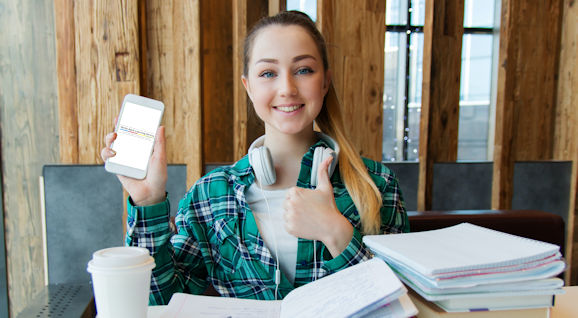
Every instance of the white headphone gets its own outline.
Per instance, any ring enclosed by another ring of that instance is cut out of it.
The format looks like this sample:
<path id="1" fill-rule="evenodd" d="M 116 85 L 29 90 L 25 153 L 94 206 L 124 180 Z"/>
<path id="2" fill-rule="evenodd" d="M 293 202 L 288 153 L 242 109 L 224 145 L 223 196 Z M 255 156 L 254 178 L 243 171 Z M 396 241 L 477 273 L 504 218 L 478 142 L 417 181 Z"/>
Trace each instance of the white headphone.
<path id="1" fill-rule="evenodd" d="M 264 185 L 270 185 L 275 183 L 276 179 L 276 175 L 271 155 L 268 149 L 264 144 L 265 136 L 261 136 L 252 143 L 248 151 L 249 161 L 253 169 L 257 179 Z M 320 164 L 326 159 L 331 156 L 333 159 L 328 169 L 328 174 L 331 178 L 337 164 L 339 151 L 339 145 L 329 136 L 320 132 L 315 132 L 319 139 L 322 139 L 332 148 L 320 147 L 315 148 L 313 158 L 311 172 L 311 180 L 310 182 L 312 186 L 317 186 L 317 171 Z"/>

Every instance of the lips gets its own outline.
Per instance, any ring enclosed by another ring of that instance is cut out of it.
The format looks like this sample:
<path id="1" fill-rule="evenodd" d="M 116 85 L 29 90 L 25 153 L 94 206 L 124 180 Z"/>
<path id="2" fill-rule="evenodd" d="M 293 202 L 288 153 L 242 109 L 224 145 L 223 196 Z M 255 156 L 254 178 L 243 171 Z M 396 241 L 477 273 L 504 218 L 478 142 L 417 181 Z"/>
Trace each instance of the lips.
<path id="1" fill-rule="evenodd" d="M 303 104 L 294 104 L 296 105 L 292 105 L 274 106 L 275 110 L 276 109 L 286 113 L 290 113 L 295 111 L 303 107 L 305 105 Z"/>

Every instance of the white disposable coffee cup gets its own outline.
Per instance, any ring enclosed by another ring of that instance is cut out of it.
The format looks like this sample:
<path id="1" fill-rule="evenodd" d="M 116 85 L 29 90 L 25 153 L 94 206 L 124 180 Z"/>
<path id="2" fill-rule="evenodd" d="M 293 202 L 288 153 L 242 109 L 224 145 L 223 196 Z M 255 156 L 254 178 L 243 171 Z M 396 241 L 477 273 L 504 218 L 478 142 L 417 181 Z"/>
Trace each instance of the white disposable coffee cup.
<path id="1" fill-rule="evenodd" d="M 137 247 L 111 247 L 94 252 L 92 260 L 88 264 L 87 271 L 91 273 L 98 318 L 128 318 L 135 317 L 142 318 L 147 316 L 149 294 L 150 288 L 151 272 L 155 265 L 154 259 L 150 255 L 148 249 Z"/>

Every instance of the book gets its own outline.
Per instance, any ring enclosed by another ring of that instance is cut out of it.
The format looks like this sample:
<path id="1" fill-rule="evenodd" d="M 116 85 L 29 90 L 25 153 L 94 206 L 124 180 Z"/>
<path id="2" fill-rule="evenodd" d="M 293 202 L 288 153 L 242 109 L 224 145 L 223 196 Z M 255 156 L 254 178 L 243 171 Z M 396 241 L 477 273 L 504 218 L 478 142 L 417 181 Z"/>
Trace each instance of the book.
<path id="1" fill-rule="evenodd" d="M 363 240 L 376 256 L 385 260 L 404 283 L 426 300 L 433 302 L 449 312 L 466 312 L 466 311 L 552 307 L 554 295 L 562 293 L 563 280 L 554 277 L 564 270 L 565 264 L 556 245 L 520 237 L 465 223 L 437 230 L 402 234 L 365 236 Z"/>
<path id="2" fill-rule="evenodd" d="M 468 274 L 475 273 L 481 269 L 487 269 L 491 272 L 498 270 L 506 270 L 508 266 L 519 265 L 536 261 L 559 254 L 559 249 L 557 245 L 521 237 L 493 230 L 467 223 L 462 223 L 457 225 L 436 230 L 389 235 L 365 235 L 362 241 L 378 254 L 386 255 L 390 258 L 406 265 L 425 276 L 433 276 L 447 274 Z"/>
<path id="3" fill-rule="evenodd" d="M 371 235 L 363 237 L 363 242 L 379 257 L 384 259 L 396 272 L 424 290 L 429 288 L 438 289 L 469 287 L 484 284 L 504 283 L 549 278 L 559 274 L 565 269 L 565 264 L 561 257 L 558 246 L 480 227 L 469 223 L 463 223 L 458 225 L 437 230 L 389 235 Z"/>
<path id="4" fill-rule="evenodd" d="M 363 262 L 322 278 L 291 291 L 282 301 L 269 301 L 206 296 L 177 293 L 173 295 L 162 318 L 207 317 L 269 317 L 273 318 L 298 317 L 411 317 L 418 311 L 406 295 L 407 290 L 383 260 L 375 258 L 368 261 Z"/>
<path id="5" fill-rule="evenodd" d="M 513 318 L 546 318 L 550 317 L 550 308 L 515 309 L 507 310 L 501 310 L 465 312 L 447 312 L 433 303 L 426 300 L 414 292 L 409 290 L 408 296 L 419 311 L 417 318 L 500 318 L 504 317 Z"/>
<path id="6" fill-rule="evenodd" d="M 484 311 L 531 308 L 544 308 L 553 307 L 555 298 L 554 294 L 530 295 L 490 295 L 479 295 L 475 297 L 461 298 L 452 298 L 436 301 L 433 302 L 443 309 L 448 312 Z"/>

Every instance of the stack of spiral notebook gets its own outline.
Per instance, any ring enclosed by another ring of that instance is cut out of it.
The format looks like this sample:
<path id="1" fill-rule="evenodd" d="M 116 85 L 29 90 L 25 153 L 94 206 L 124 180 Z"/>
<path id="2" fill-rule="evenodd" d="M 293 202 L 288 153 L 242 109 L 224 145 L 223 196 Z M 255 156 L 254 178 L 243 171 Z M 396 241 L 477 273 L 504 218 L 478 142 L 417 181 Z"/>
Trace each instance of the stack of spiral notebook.
<path id="1" fill-rule="evenodd" d="M 564 271 L 565 265 L 557 245 L 529 239 L 493 230 L 467 223 L 438 230 L 411 233 L 365 236 L 363 240 L 376 256 L 385 260 L 405 284 L 411 288 L 422 297 L 449 312 L 484 311 L 532 308 L 544 308 L 553 306 L 554 295 L 563 293 L 563 281 L 555 277 Z"/>

